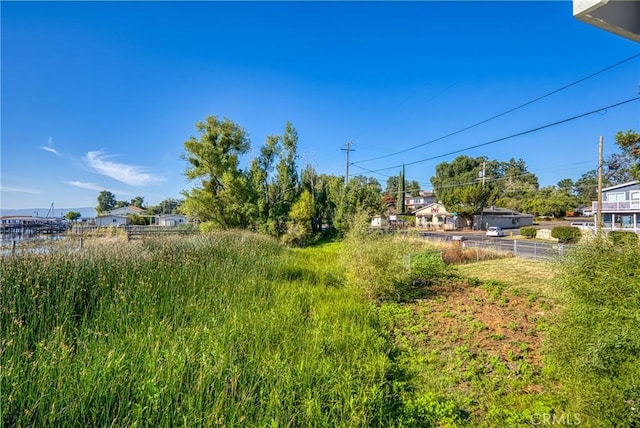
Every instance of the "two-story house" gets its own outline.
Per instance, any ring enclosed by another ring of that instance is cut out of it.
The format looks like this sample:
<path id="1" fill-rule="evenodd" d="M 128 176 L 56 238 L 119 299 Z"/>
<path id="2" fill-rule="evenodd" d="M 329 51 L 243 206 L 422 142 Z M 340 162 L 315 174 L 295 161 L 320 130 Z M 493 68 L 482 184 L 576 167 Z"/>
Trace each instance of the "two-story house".
<path id="1" fill-rule="evenodd" d="M 603 227 L 612 230 L 629 230 L 640 234 L 640 181 L 633 181 L 609 187 L 603 189 L 602 196 L 602 207 Z M 594 215 L 597 216 L 597 202 L 592 203 Z"/>

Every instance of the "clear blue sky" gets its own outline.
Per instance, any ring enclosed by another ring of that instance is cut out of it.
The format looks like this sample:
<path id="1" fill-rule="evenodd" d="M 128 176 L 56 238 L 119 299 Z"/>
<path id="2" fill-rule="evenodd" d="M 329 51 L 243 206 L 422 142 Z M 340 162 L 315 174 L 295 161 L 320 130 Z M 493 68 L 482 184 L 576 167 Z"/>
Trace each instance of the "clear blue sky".
<path id="1" fill-rule="evenodd" d="M 397 155 L 369 162 L 360 162 L 419 145 L 496 115 L 639 53 L 639 44 L 577 21 L 572 15 L 572 2 L 238 2 L 1 2 L 1 207 L 5 209 L 40 207 L 94 207 L 99 190 L 111 190 L 119 201 L 143 195 L 147 204 L 156 204 L 191 186 L 184 179 L 183 142 L 195 133 L 194 123 L 210 115 L 227 117 L 247 130 L 255 155 L 269 134 L 280 134 L 289 120 L 299 133 L 299 164 L 312 163 L 319 172 L 341 175 L 345 172 L 344 142 L 352 141 L 350 176 L 361 173 L 378 178 L 384 187 L 388 175 L 399 173 L 401 164 L 429 158 L 555 122 L 638 96 L 640 77 L 640 57 L 512 113 L 453 136 Z M 638 101 L 535 133 L 463 152 L 468 155 L 500 160 L 522 157 L 543 186 L 556 183 L 563 178 L 576 178 L 596 166 L 598 135 L 605 136 L 605 154 L 615 152 L 614 135 L 619 130 L 640 129 L 640 105 Z M 437 164 L 458 156 L 454 154 L 407 166 L 406 175 L 428 189 Z M 363 169 L 376 170 L 392 167 L 372 175 Z"/>

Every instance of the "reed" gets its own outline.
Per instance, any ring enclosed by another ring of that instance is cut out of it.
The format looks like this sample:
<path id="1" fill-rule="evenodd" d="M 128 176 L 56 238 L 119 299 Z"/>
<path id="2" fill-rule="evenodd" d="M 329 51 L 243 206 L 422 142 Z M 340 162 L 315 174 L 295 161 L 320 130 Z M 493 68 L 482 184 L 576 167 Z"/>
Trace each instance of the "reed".
<path id="1" fill-rule="evenodd" d="M 394 404 L 387 389 L 389 341 L 380 335 L 376 311 L 356 292 L 342 285 L 342 277 L 333 260 L 337 251 L 329 250 L 319 256 L 311 250 L 288 250 L 271 239 L 243 232 L 228 232 L 209 235 L 150 239 L 135 243 L 118 241 L 109 245 L 4 257 L 0 266 L 2 304 L 0 309 L 2 426 L 335 426 L 389 426 L 392 422 Z"/>

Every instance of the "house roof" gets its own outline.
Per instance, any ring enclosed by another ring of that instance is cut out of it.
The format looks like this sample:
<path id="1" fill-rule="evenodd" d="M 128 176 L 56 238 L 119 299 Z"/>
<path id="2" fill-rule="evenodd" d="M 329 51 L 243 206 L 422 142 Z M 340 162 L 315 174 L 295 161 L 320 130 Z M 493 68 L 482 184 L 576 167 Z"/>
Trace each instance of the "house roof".
<path id="1" fill-rule="evenodd" d="M 450 214 L 446 209 L 444 205 L 436 202 L 430 204 L 418 209 L 413 212 L 413 214 L 431 214 L 444 215 L 448 215 Z M 436 212 L 432 212 L 434 208 L 438 208 Z"/>
<path id="2" fill-rule="evenodd" d="M 508 216 L 533 217 L 533 215 L 529 214 L 524 214 L 517 211 L 499 207 L 492 206 L 484 209 L 482 214 L 488 214 Z"/>
<path id="3" fill-rule="evenodd" d="M 613 190 L 630 186 L 638 184 L 640 184 L 640 181 L 636 180 L 632 181 L 616 185 L 601 189 L 604 191 L 606 191 Z"/>

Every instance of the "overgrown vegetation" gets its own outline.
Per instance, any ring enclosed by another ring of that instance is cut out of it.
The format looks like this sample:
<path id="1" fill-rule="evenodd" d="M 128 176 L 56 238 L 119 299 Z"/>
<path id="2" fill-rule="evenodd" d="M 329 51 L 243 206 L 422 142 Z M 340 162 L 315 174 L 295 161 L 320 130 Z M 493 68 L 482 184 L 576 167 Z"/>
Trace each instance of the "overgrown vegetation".
<path id="1" fill-rule="evenodd" d="M 563 243 L 575 243 L 579 241 L 582 235 L 582 234 L 579 228 L 570 226 L 557 226 L 552 229 L 551 234 L 552 237 L 558 239 L 558 242 Z"/>
<path id="2" fill-rule="evenodd" d="M 387 340 L 380 336 L 376 313 L 356 293 L 345 287 L 333 261 L 336 249 L 287 250 L 272 239 L 246 233 L 230 232 L 199 236 L 114 244 L 98 248 L 88 244 L 82 252 L 51 252 L 45 255 L 29 254 L 3 258 L 0 268 L 2 278 L 0 320 L 2 332 L 2 426 L 389 426 L 393 420 L 393 401 L 385 386 L 390 365 Z"/>
<path id="3" fill-rule="evenodd" d="M 640 247 L 637 243 L 623 247 L 612 245 L 606 240 L 597 239 L 578 247 L 563 261 L 559 283 L 566 295 L 565 308 L 558 319 L 554 320 L 551 339 L 547 347 L 551 366 L 565 387 L 571 411 L 584 415 L 585 420 L 593 427 L 640 427 L 640 299 Z"/>
<path id="4" fill-rule="evenodd" d="M 520 235 L 527 238 L 535 238 L 537 233 L 537 229 L 533 227 L 521 227 L 519 231 Z"/>
<path id="5" fill-rule="evenodd" d="M 507 258 L 482 261 L 476 250 L 454 245 L 441 246 L 407 235 L 369 232 L 365 217 L 357 218 L 345 240 L 302 249 L 287 249 L 271 238 L 238 231 L 128 242 L 121 236 L 86 241 L 82 249 L 74 242 L 43 254 L 25 252 L 2 260 L 0 326 L 2 333 L 2 426 L 124 425 L 129 426 L 249 426 L 514 427 L 544 425 L 546 420 L 559 424 L 601 427 L 640 426 L 637 412 L 640 394 L 640 267 L 640 244 L 614 245 L 611 240 L 595 238 L 576 247 L 561 264 Z"/>

